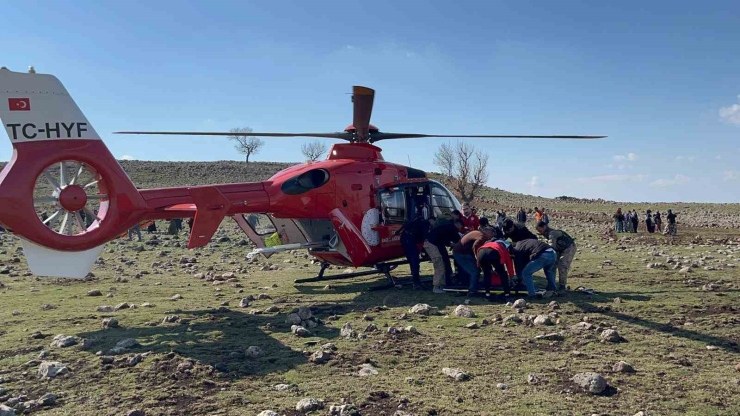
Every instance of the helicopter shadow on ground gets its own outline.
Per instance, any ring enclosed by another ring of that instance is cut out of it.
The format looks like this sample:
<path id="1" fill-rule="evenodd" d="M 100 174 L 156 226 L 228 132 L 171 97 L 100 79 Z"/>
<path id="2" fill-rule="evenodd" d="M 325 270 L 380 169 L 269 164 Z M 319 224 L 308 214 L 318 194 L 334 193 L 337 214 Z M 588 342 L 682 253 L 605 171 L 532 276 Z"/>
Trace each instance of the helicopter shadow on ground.
<path id="1" fill-rule="evenodd" d="M 210 365 L 234 378 L 285 372 L 307 361 L 307 357 L 302 352 L 297 351 L 275 339 L 271 334 L 276 333 L 290 333 L 290 325 L 285 322 L 286 314 L 266 315 L 254 315 L 225 308 L 176 312 L 181 319 L 178 323 L 161 323 L 156 326 L 144 326 L 124 328 L 114 328 L 77 334 L 82 338 L 95 340 L 94 350 L 108 351 L 120 341 L 129 338 L 135 338 L 143 345 L 133 348 L 126 352 L 135 353 L 151 352 L 164 354 L 173 352 L 187 359 L 192 359 L 206 365 Z M 339 334 L 338 329 L 327 326 L 320 326 L 311 330 L 313 337 L 306 338 L 307 342 L 311 340 L 336 338 Z M 258 358 L 246 357 L 245 350 L 253 345 L 264 351 L 264 355 Z"/>
<path id="2" fill-rule="evenodd" d="M 627 292 L 599 292 L 592 294 L 572 290 L 563 296 L 547 299 L 536 299 L 527 301 L 531 303 L 545 305 L 554 300 L 560 303 L 570 303 L 587 313 L 601 314 L 629 324 L 641 326 L 651 330 L 690 340 L 698 341 L 721 348 L 729 352 L 740 353 L 740 345 L 734 340 L 677 327 L 613 310 L 613 308 L 603 306 L 613 304 L 616 298 L 626 301 L 649 301 L 654 297 L 650 294 Z M 381 306 L 394 307 L 410 307 L 420 302 L 441 309 L 455 306 L 468 301 L 472 304 L 489 304 L 486 300 L 478 297 L 468 298 L 464 295 L 442 294 L 433 294 L 430 288 L 423 291 L 412 291 L 408 285 L 401 289 L 394 288 L 378 291 L 369 291 L 370 287 L 383 283 L 385 279 L 380 275 L 374 278 L 366 277 L 367 281 L 359 282 L 355 280 L 341 281 L 332 281 L 333 292 L 346 294 L 357 293 L 351 300 L 340 302 L 333 307 L 346 313 L 350 310 L 365 311 Z M 326 282 L 319 282 L 312 285 L 296 285 L 296 289 L 303 294 L 327 294 L 322 288 Z M 544 276 L 535 275 L 534 279 L 536 287 L 543 288 L 547 284 Z M 526 291 L 517 296 L 511 296 L 515 299 L 526 296 Z M 399 274 L 395 278 L 401 279 L 407 277 Z"/>
<path id="3" fill-rule="evenodd" d="M 721 348 L 728 352 L 740 354 L 740 344 L 734 340 L 674 326 L 669 323 L 661 323 L 648 319 L 613 310 L 613 308 L 608 306 L 594 304 L 594 302 L 607 302 L 612 299 L 619 297 L 626 300 L 630 298 L 628 294 L 622 292 L 612 293 L 600 293 L 593 295 L 584 294 L 576 292 L 568 295 L 568 301 L 579 308 L 585 313 L 598 314 L 615 319 L 621 322 L 646 328 L 650 330 L 672 336 L 700 342 Z"/>

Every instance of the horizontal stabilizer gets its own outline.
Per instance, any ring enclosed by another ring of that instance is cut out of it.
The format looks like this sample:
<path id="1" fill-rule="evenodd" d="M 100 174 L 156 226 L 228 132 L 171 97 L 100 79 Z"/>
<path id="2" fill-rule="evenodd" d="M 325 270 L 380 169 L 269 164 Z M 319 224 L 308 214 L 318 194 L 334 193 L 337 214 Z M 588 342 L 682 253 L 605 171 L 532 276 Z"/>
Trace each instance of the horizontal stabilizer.
<path id="1" fill-rule="evenodd" d="M 43 277 L 70 278 L 81 279 L 86 277 L 102 251 L 104 244 L 85 251 L 59 251 L 44 247 L 31 242 L 25 239 L 21 238 L 21 242 L 24 254 L 31 272 L 35 275 Z"/>

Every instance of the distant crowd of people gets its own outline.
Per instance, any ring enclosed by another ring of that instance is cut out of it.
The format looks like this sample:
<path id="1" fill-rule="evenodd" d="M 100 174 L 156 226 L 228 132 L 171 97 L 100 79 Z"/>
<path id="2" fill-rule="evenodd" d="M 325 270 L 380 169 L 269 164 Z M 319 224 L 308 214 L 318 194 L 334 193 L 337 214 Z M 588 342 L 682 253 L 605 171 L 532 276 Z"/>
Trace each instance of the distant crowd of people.
<path id="1" fill-rule="evenodd" d="M 177 235 L 183 230 L 183 219 L 179 218 L 167 220 L 168 224 L 167 234 L 172 235 Z M 131 241 L 134 234 L 138 236 L 138 241 L 142 241 L 141 230 L 142 224 L 137 224 L 128 230 L 128 240 Z M 157 229 L 156 221 L 152 220 L 144 223 L 144 225 L 148 234 L 156 233 Z M 186 222 L 189 228 L 189 231 L 192 231 L 193 219 L 191 216 Z"/>
<path id="2" fill-rule="evenodd" d="M 469 204 L 464 204 L 461 212 L 457 210 L 437 218 L 430 217 L 428 208 L 424 199 L 417 202 L 415 216 L 404 224 L 395 234 L 400 235 L 405 254 L 410 266 L 415 290 L 421 290 L 420 275 L 420 253 L 425 252 L 431 261 L 434 269 L 432 292 L 443 293 L 445 287 L 459 286 L 466 287 L 470 296 L 478 291 L 481 274 L 486 297 L 491 300 L 491 285 L 502 286 L 504 298 L 508 297 L 512 288 L 511 278 L 524 283 L 529 296 L 538 296 L 532 276 L 536 271 L 543 270 L 547 279 L 546 291 L 552 294 L 567 289 L 567 278 L 570 267 L 577 250 L 575 240 L 564 231 L 550 228 L 548 216 L 543 209 L 535 208 L 536 230 L 548 243 L 541 240 L 526 228 L 526 211 L 522 208 L 517 214 L 516 220 L 507 217 L 505 212 L 497 212 L 495 225 L 491 224 L 486 217 L 479 218 Z M 450 247 L 456 273 L 453 273 L 449 252 Z"/>
<path id="3" fill-rule="evenodd" d="M 667 223 L 664 231 L 663 227 L 663 219 L 661 213 L 657 210 L 654 215 L 649 208 L 646 212 L 643 220 L 648 233 L 662 233 L 673 236 L 677 235 L 676 218 L 676 214 L 669 209 L 667 210 L 666 217 Z M 619 207 L 613 216 L 615 232 L 620 233 L 637 233 L 639 228 L 640 220 L 639 216 L 636 210 L 628 211 L 624 214 Z"/>

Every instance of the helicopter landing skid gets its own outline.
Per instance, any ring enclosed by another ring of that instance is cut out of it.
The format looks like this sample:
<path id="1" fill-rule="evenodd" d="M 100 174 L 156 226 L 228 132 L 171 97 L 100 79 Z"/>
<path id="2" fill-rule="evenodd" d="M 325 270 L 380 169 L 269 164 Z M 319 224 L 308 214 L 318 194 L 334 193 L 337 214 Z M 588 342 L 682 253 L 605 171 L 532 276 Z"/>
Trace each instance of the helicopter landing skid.
<path id="1" fill-rule="evenodd" d="M 405 279 L 397 280 L 391 275 L 391 271 L 395 269 L 400 265 L 408 264 L 407 261 L 400 260 L 377 264 L 374 269 L 363 271 L 339 274 L 327 276 L 324 275 L 325 271 L 330 265 L 327 263 L 323 263 L 317 276 L 312 278 L 296 279 L 293 283 L 308 283 L 347 279 L 357 277 L 381 274 L 385 276 L 387 280 L 387 284 L 370 287 L 370 291 L 382 290 L 400 286 L 412 284 L 411 279 Z M 432 279 L 422 279 L 422 283 Z"/>

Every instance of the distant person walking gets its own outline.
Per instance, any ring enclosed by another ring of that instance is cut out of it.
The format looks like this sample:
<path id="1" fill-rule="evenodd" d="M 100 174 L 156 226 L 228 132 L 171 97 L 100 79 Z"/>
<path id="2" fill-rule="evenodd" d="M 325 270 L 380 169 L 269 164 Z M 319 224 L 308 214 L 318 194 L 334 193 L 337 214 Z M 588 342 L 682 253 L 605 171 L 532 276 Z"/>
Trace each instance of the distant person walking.
<path id="1" fill-rule="evenodd" d="M 622 214 L 621 208 L 618 208 L 616 212 L 613 216 L 613 218 L 615 222 L 615 231 L 618 233 L 622 233 L 624 230 L 625 216 L 626 215 Z"/>
<path id="2" fill-rule="evenodd" d="M 648 233 L 654 233 L 655 229 L 655 225 L 654 225 L 652 217 L 651 210 L 647 210 L 645 222 Z"/>
<path id="3" fill-rule="evenodd" d="M 527 215 L 523 207 L 522 207 L 517 214 L 517 221 L 523 224 L 525 224 L 527 220 Z"/>
<path id="4" fill-rule="evenodd" d="M 677 232 L 676 218 L 676 214 L 674 214 L 671 209 L 667 210 L 667 214 L 666 218 L 668 222 L 667 224 L 666 233 L 667 235 L 676 236 Z"/>
<path id="5" fill-rule="evenodd" d="M 655 227 L 658 233 L 662 233 L 663 232 L 662 227 L 662 222 L 661 215 L 659 211 L 656 211 L 656 212 L 653 218 L 655 225 Z"/>
<path id="6" fill-rule="evenodd" d="M 142 241 L 141 232 L 141 228 L 139 223 L 132 227 L 128 230 L 128 240 L 131 241 L 133 233 L 136 233 L 138 237 L 138 241 L 140 242 Z"/>
<path id="7" fill-rule="evenodd" d="M 632 222 L 632 231 L 633 233 L 637 233 L 639 224 L 639 217 L 636 211 L 637 210 L 633 210 L 631 218 Z"/>

